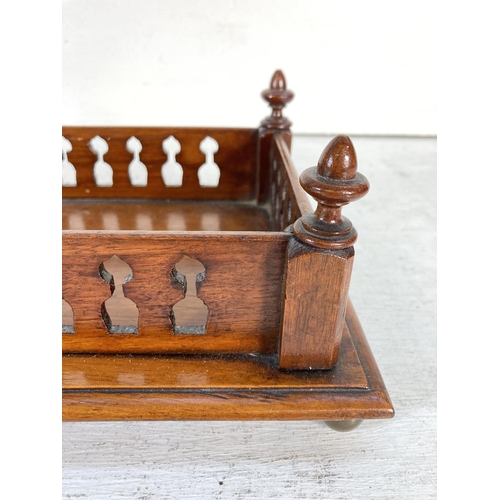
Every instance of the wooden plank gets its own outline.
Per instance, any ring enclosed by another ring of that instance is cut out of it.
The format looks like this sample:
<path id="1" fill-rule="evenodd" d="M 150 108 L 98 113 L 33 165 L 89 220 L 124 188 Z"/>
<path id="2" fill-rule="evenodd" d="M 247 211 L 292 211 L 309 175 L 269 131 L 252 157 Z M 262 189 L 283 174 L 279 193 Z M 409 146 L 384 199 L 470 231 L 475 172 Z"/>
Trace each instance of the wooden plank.
<path id="1" fill-rule="evenodd" d="M 253 129 L 136 127 L 63 127 L 62 134 L 72 144 L 72 151 L 68 153 L 68 160 L 77 170 L 77 187 L 62 187 L 63 198 L 137 198 L 160 199 L 221 200 L 247 200 L 255 198 L 256 185 L 257 131 Z M 221 170 L 219 184 L 217 188 L 200 187 L 197 175 L 198 168 L 206 162 L 205 154 L 200 151 L 200 143 L 207 135 L 217 141 L 219 148 L 214 157 L 215 162 Z M 162 165 L 168 160 L 162 148 L 162 141 L 172 135 L 180 142 L 181 150 L 176 156 L 176 160 L 184 170 L 182 187 L 166 187 L 161 174 Z M 93 177 L 93 169 L 98 157 L 89 148 L 89 142 L 94 136 L 98 136 L 106 141 L 109 149 L 102 159 L 113 167 L 113 187 L 97 187 Z M 128 167 L 134 155 L 126 149 L 127 140 L 133 136 L 141 142 L 142 148 L 139 159 L 148 168 L 148 184 L 144 187 L 136 187 L 131 184 L 128 173 Z"/>
<path id="2" fill-rule="evenodd" d="M 62 205 L 62 230 L 143 230 L 166 231 L 267 231 L 271 229 L 269 214 L 264 208 L 246 203 L 216 201 L 208 202 L 173 201 L 153 200 L 87 200 L 65 199 Z"/>
<path id="3" fill-rule="evenodd" d="M 293 238 L 289 243 L 285 268 L 285 286 L 280 348 L 280 367 L 292 369 L 329 369 L 337 362 L 342 334 L 348 291 L 354 256 L 353 247 L 333 252 L 314 249 Z"/>
<path id="4" fill-rule="evenodd" d="M 204 356 L 148 356 L 136 355 L 132 358 L 128 356 L 106 355 L 91 356 L 87 355 L 63 355 L 63 390 L 70 390 L 117 390 L 160 389 L 170 390 L 193 389 L 298 389 L 306 387 L 315 388 L 347 388 L 368 389 L 368 384 L 346 326 L 346 333 L 342 341 L 343 360 L 333 370 L 312 372 L 308 371 L 296 372 L 277 370 L 277 356 Z"/>
<path id="5" fill-rule="evenodd" d="M 298 174 L 291 157 L 290 148 L 287 142 L 287 138 L 282 133 L 278 133 L 273 136 L 273 147 L 272 151 L 274 156 L 283 172 L 284 177 L 287 181 L 290 191 L 289 196 L 297 212 L 297 216 L 288 222 L 292 223 L 301 216 L 312 212 L 312 207 L 308 197 L 304 189 L 300 186 Z"/>
<path id="6" fill-rule="evenodd" d="M 63 352 L 126 353 L 209 353 L 270 353 L 276 350 L 281 309 L 281 291 L 285 251 L 289 235 L 282 233 L 198 233 L 194 232 L 176 233 L 149 231 L 65 231 L 63 235 L 63 297 L 73 309 L 75 334 L 63 334 Z M 173 306 L 184 298 L 183 285 L 174 278 L 173 269 L 186 255 L 197 260 L 206 268 L 205 279 L 197 284 L 198 296 L 208 307 L 209 315 L 205 334 L 173 334 L 171 314 Z M 132 279 L 126 283 L 115 283 L 123 288 L 124 295 L 136 305 L 139 311 L 138 334 L 110 334 L 103 319 L 102 304 L 111 297 L 110 285 L 103 278 L 99 270 L 101 263 L 117 255 L 132 271 Z"/>
<path id="7" fill-rule="evenodd" d="M 222 370 L 224 360 L 203 371 L 203 363 L 198 363 L 197 378 L 189 378 L 194 373 L 188 370 L 197 363 L 184 365 L 165 363 L 179 372 L 165 374 L 165 383 L 160 382 L 161 374 L 154 374 L 157 385 L 146 388 L 140 384 L 134 386 L 132 363 L 144 364 L 143 358 L 130 357 L 128 369 L 125 364 L 121 387 L 107 379 L 103 387 L 96 387 L 99 374 L 91 374 L 93 367 L 109 376 L 109 363 L 96 364 L 90 369 L 83 367 L 90 357 L 65 358 L 66 376 L 70 375 L 73 380 L 67 383 L 63 395 L 63 420 L 251 420 L 255 419 L 274 420 L 320 420 L 374 418 L 389 418 L 393 416 L 394 410 L 364 335 L 353 315 L 353 308 L 348 306 L 348 315 L 351 319 L 342 344 L 343 355 L 338 367 L 328 373 L 282 372 L 275 368 L 254 368 L 260 361 L 235 363 L 244 370 L 242 377 L 231 370 Z M 254 377 L 246 387 L 242 380 L 245 372 Z M 213 385 L 210 380 L 201 380 L 201 375 L 212 375 L 216 378 Z M 360 387 L 360 367 L 368 383 Z M 118 377 L 120 370 L 112 369 L 113 376 Z M 229 382 L 222 382 L 224 372 L 229 378 Z M 354 357 L 346 351 L 356 351 Z M 232 366 L 229 360 L 226 366 Z M 127 374 L 132 375 L 127 381 Z M 336 379 L 338 374 L 342 381 Z"/>
<path id="8" fill-rule="evenodd" d="M 273 229 L 279 231 L 285 230 L 304 214 L 309 213 L 312 209 L 306 194 L 299 184 L 297 174 L 291 159 L 287 138 L 284 132 L 274 133 L 270 146 L 269 209 Z"/>

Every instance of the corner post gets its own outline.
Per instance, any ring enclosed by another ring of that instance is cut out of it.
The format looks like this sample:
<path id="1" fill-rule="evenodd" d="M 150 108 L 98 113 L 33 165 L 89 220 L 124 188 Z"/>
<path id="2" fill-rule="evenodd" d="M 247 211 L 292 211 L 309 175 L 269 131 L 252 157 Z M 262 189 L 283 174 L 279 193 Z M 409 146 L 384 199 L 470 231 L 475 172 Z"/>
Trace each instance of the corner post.
<path id="1" fill-rule="evenodd" d="M 293 234 L 288 246 L 285 267 L 284 301 L 280 343 L 280 368 L 291 369 L 331 369 L 337 362 L 344 324 L 354 252 L 353 245 L 357 238 L 357 233 L 351 222 L 341 214 L 342 206 L 365 195 L 369 188 L 367 179 L 357 172 L 357 160 L 355 151 L 349 136 L 336 136 L 327 146 L 319 159 L 317 167 L 311 167 L 300 174 L 300 183 L 303 189 L 318 202 L 316 211 L 301 217 L 293 226 Z"/>
<path id="2" fill-rule="evenodd" d="M 292 135 L 290 129 L 292 122 L 282 115 L 283 108 L 293 99 L 294 93 L 287 89 L 285 77 L 281 70 L 276 70 L 272 77 L 269 89 L 263 91 L 261 95 L 268 103 L 272 109 L 271 115 L 263 120 L 258 130 L 259 142 L 258 140 L 259 147 L 258 156 L 259 160 L 258 171 L 257 188 L 258 194 L 257 199 L 259 203 L 264 203 L 268 200 L 269 194 L 271 141 L 273 134 L 278 131 L 282 132 L 289 149 L 291 149 L 291 143 Z"/>

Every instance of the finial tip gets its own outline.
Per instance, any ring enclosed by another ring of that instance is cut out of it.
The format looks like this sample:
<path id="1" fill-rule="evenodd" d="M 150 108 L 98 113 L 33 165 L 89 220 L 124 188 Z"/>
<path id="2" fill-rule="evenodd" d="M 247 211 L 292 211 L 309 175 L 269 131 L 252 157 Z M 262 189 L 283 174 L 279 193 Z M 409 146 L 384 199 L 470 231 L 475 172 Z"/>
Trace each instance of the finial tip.
<path id="1" fill-rule="evenodd" d="M 274 73 L 271 80 L 270 88 L 274 90 L 286 90 L 286 80 L 282 70 L 278 69 Z"/>
<path id="2" fill-rule="evenodd" d="M 354 179 L 357 171 L 357 159 L 354 147 L 349 137 L 345 135 L 338 135 L 330 141 L 319 158 L 317 169 L 318 174 L 324 177 L 333 179 L 346 180 Z"/>

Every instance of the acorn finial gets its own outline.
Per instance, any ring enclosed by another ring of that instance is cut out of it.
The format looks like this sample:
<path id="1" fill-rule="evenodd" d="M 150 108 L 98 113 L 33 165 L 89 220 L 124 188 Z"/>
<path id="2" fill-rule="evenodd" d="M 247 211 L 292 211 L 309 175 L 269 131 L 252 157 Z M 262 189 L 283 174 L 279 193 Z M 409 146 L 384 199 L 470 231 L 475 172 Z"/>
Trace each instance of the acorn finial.
<path id="1" fill-rule="evenodd" d="M 357 240 L 357 233 L 350 220 L 342 216 L 342 206 L 358 199 L 365 195 L 369 188 L 368 180 L 361 174 L 357 172 L 357 159 L 354 147 L 349 137 L 344 135 L 339 135 L 330 141 L 319 158 L 317 167 L 307 168 L 300 176 L 300 183 L 304 190 L 319 203 L 315 212 L 304 216 L 297 220 L 293 227 L 294 234 L 302 241 L 314 247 L 329 249 L 342 249 L 351 246 Z"/>
<path id="2" fill-rule="evenodd" d="M 268 128 L 275 128 L 282 129 L 291 127 L 291 122 L 282 115 L 282 109 L 294 98 L 294 93 L 286 88 L 286 81 L 283 72 L 280 70 L 276 70 L 273 75 L 270 84 L 270 88 L 262 92 L 262 97 L 268 102 L 272 109 L 272 113 L 269 117 L 262 121 L 262 125 Z"/>

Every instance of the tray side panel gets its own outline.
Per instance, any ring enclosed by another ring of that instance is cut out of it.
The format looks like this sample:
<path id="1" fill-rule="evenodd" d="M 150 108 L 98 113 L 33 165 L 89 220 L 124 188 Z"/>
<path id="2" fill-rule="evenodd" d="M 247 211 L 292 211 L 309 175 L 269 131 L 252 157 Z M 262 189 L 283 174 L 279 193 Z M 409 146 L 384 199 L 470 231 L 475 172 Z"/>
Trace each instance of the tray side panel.
<path id="1" fill-rule="evenodd" d="M 270 353 L 276 350 L 281 310 L 281 295 L 285 252 L 288 236 L 280 233 L 242 233 L 226 234 L 139 232 L 65 231 L 63 235 L 63 299 L 72 307 L 74 333 L 63 333 L 63 353 Z M 174 333 L 172 321 L 173 306 L 184 298 L 185 290 L 172 271 L 185 255 L 197 260 L 205 267 L 204 279 L 196 284 L 197 295 L 208 307 L 208 320 L 205 333 Z M 116 283 L 123 291 L 124 296 L 136 305 L 139 312 L 138 333 L 109 333 L 102 312 L 102 304 L 112 296 L 112 286 L 101 277 L 100 265 L 115 255 L 132 269 L 132 278 L 126 283 Z"/>
<path id="2" fill-rule="evenodd" d="M 133 198 L 189 200 L 249 200 L 255 197 L 256 179 L 257 131 L 252 129 L 136 127 L 63 127 L 62 136 L 71 143 L 70 150 L 65 153 L 67 162 L 71 163 L 76 170 L 77 186 L 62 188 L 63 198 Z M 213 160 L 221 170 L 218 187 L 201 187 L 198 178 L 198 169 L 209 160 L 210 153 L 204 153 L 202 143 L 207 136 L 218 142 L 218 148 L 213 155 Z M 162 176 L 162 168 L 169 159 L 162 142 L 172 135 L 179 143 L 180 151 L 170 158 L 181 166 L 183 171 L 182 185 L 178 187 L 166 186 Z M 113 171 L 113 185 L 109 187 L 97 187 L 94 177 L 94 167 L 98 158 L 89 145 L 92 139 L 97 136 L 106 141 L 108 150 L 102 157 L 102 161 L 110 165 Z M 129 167 L 135 155 L 127 148 L 127 141 L 134 136 L 141 144 L 137 159 L 147 167 L 147 185 L 140 187 L 132 185 L 129 175 Z"/>
<path id="3" fill-rule="evenodd" d="M 292 224 L 303 215 L 312 211 L 312 208 L 307 195 L 300 185 L 297 173 L 292 161 L 289 148 L 285 136 L 281 133 L 275 133 L 272 139 L 270 154 L 270 172 L 269 199 L 271 219 L 274 230 L 278 231 L 282 231 Z"/>

